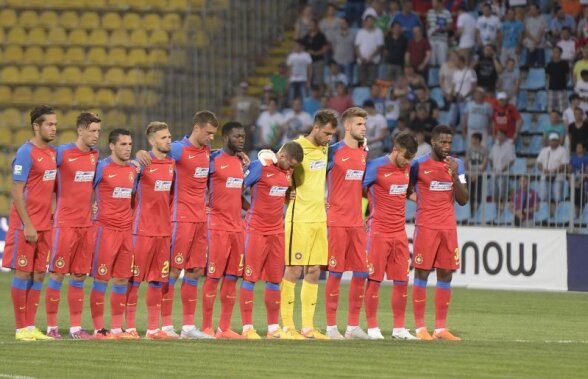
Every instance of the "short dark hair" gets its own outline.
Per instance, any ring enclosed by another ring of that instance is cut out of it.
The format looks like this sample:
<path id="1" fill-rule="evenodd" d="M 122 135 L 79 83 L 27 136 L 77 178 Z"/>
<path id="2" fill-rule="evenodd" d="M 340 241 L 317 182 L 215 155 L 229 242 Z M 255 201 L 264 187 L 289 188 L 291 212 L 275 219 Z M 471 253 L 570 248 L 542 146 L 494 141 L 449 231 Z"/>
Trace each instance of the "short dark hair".
<path id="1" fill-rule="evenodd" d="M 394 146 L 398 148 L 402 148 L 406 149 L 408 153 L 412 155 L 416 154 L 418 148 L 418 144 L 415 138 L 411 133 L 407 131 L 399 132 L 394 139 Z"/>
<path id="2" fill-rule="evenodd" d="M 571 101 L 576 99 L 580 99 L 579 95 L 575 93 L 573 93 L 573 94 L 569 96 L 569 100 L 571 103 Z"/>
<path id="3" fill-rule="evenodd" d="M 168 125 L 164 122 L 158 121 L 153 121 L 148 124 L 148 125 L 146 129 L 146 135 L 148 138 L 150 137 L 157 132 L 161 130 L 165 130 L 169 129 Z"/>
<path id="4" fill-rule="evenodd" d="M 341 118 L 342 122 L 344 123 L 347 119 L 357 117 L 367 118 L 368 114 L 365 110 L 359 107 L 351 107 L 346 110 L 342 113 Z"/>
<path id="5" fill-rule="evenodd" d="M 472 137 L 477 139 L 481 142 L 483 138 L 483 135 L 480 133 L 477 132 L 472 134 Z"/>
<path id="6" fill-rule="evenodd" d="M 226 136 L 230 134 L 232 130 L 241 128 L 245 128 L 244 127 L 240 122 L 234 121 L 230 121 L 226 123 L 225 123 L 222 128 L 222 136 Z"/>
<path id="7" fill-rule="evenodd" d="M 55 114 L 55 112 L 54 108 L 48 105 L 39 105 L 32 109 L 30 113 L 30 117 L 31 125 L 37 123 L 35 124 L 40 124 L 45 120 L 45 116 L 51 114 Z"/>
<path id="8" fill-rule="evenodd" d="M 329 124 L 334 128 L 338 127 L 337 115 L 334 111 L 327 109 L 322 109 L 317 111 L 314 117 L 313 125 L 317 125 L 321 128 Z"/>
<path id="9" fill-rule="evenodd" d="M 585 149 L 587 144 L 585 141 L 584 141 L 581 140 L 577 142 L 576 145 L 582 145 Z"/>
<path id="10" fill-rule="evenodd" d="M 122 128 L 116 128 L 110 132 L 108 138 L 108 142 L 114 144 L 118 141 L 120 135 L 121 136 L 131 136 L 131 132 L 129 130 Z"/>
<path id="11" fill-rule="evenodd" d="M 557 50 L 561 53 L 559 54 L 563 53 L 563 49 L 559 46 L 554 46 L 553 49 L 554 51 Z"/>
<path id="12" fill-rule="evenodd" d="M 280 148 L 280 152 L 283 152 L 288 158 L 296 160 L 298 163 L 302 163 L 304 157 L 304 153 L 302 148 L 301 145 L 293 141 L 290 141 L 286 143 Z"/>
<path id="13" fill-rule="evenodd" d="M 453 136 L 454 132 L 452 128 L 450 126 L 443 124 L 441 124 L 433 128 L 431 135 L 431 139 L 436 139 L 442 134 L 448 134 Z"/>
<path id="14" fill-rule="evenodd" d="M 559 116 L 561 116 L 561 112 L 560 111 L 556 109 L 552 109 L 551 112 L 551 113 L 555 113 Z"/>
<path id="15" fill-rule="evenodd" d="M 203 111 L 196 112 L 193 118 L 193 124 L 196 125 L 201 126 L 205 126 L 206 124 L 210 124 L 215 127 L 215 128 L 219 126 L 219 122 L 216 116 L 213 112 L 207 110 L 203 110 Z"/>
<path id="16" fill-rule="evenodd" d="M 76 120 L 76 127 L 79 128 L 86 129 L 93 123 L 100 123 L 101 121 L 100 117 L 96 114 L 91 112 L 86 111 L 82 111 L 78 116 Z"/>

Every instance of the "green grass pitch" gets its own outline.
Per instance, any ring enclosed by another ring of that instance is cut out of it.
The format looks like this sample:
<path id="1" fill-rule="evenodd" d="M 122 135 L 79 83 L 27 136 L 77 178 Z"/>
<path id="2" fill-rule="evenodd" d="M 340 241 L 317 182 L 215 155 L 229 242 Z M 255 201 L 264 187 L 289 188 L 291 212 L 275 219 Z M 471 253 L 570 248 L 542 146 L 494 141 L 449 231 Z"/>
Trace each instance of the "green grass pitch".
<path id="1" fill-rule="evenodd" d="M 449 327 L 465 340 L 460 342 L 432 341 L 394 341 L 390 339 L 392 317 L 390 307 L 390 286 L 382 286 L 379 317 L 380 325 L 387 339 L 383 341 L 98 341 L 76 341 L 16 342 L 14 338 L 14 323 L 9 292 L 11 274 L 0 274 L 0 379 L 20 376 L 50 378 L 159 377 L 182 377 L 299 378 L 303 377 L 374 378 L 382 377 L 427 378 L 555 378 L 588 377 L 587 361 L 588 357 L 588 294 L 502 291 L 455 289 L 449 315 Z M 256 305 L 254 311 L 254 321 L 259 332 L 265 334 L 265 313 L 263 303 L 263 283 L 256 287 Z M 317 327 L 326 328 L 322 285 L 315 319 Z M 346 324 L 347 286 L 343 284 L 339 317 L 341 332 Z M 63 295 L 59 323 L 63 335 L 68 331 L 67 300 Z M 144 333 L 146 316 L 142 286 L 137 320 L 140 332 Z M 433 292 L 430 288 L 427 313 L 429 329 L 433 327 Z M 42 330 L 45 326 L 43 294 L 37 324 Z M 181 305 L 177 289 L 175 324 L 179 327 L 181 316 Z M 233 330 L 240 330 L 240 316 L 237 304 L 233 319 Z M 407 328 L 415 328 L 410 303 L 407 312 Z M 83 324 L 88 330 L 91 322 L 87 300 Z M 200 301 L 197 310 L 197 323 L 200 323 Z M 215 315 L 220 311 L 217 303 Z M 362 316 L 363 328 L 366 319 Z M 299 307 L 295 314 L 299 317 Z"/>

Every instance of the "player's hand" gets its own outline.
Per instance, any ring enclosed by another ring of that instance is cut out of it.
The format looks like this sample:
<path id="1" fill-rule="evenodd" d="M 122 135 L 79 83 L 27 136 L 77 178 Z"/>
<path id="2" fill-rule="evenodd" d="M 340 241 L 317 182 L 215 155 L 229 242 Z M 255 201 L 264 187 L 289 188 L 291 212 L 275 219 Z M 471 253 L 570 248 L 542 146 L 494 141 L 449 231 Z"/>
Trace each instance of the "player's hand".
<path id="1" fill-rule="evenodd" d="M 293 190 L 290 192 L 289 199 L 289 200 L 294 201 L 296 198 L 296 192 L 297 191 Z"/>
<path id="2" fill-rule="evenodd" d="M 38 237 L 37 231 L 36 230 L 32 224 L 24 226 L 24 230 L 25 240 L 29 243 L 33 243 L 37 241 Z"/>
<path id="3" fill-rule="evenodd" d="M 447 169 L 449 174 L 453 176 L 451 177 L 457 177 L 457 171 L 458 165 L 456 160 L 452 157 L 449 156 L 445 158 L 445 166 Z"/>
<path id="4" fill-rule="evenodd" d="M 246 168 L 250 165 L 251 162 L 249 157 L 244 152 L 240 152 L 236 155 L 241 159 L 245 169 Z"/>
<path id="5" fill-rule="evenodd" d="M 141 165 L 146 166 L 150 165 L 151 163 L 151 158 L 148 152 L 144 150 L 138 150 L 136 154 L 136 159 Z"/>
<path id="6" fill-rule="evenodd" d="M 98 207 L 97 202 L 95 202 L 92 204 L 92 208 L 91 211 L 93 216 L 95 216 L 96 215 L 98 211 Z"/>

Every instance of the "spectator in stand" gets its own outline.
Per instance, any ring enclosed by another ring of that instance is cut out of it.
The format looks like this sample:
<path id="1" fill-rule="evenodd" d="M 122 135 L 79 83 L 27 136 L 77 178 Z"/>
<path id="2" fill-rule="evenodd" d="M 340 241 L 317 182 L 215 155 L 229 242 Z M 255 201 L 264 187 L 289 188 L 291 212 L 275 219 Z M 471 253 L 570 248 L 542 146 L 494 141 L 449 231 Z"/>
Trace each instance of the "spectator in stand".
<path id="1" fill-rule="evenodd" d="M 414 88 L 418 86 L 425 86 L 427 85 L 425 80 L 422 75 L 419 74 L 415 72 L 414 68 L 410 65 L 405 65 L 404 70 L 404 77 L 411 88 Z"/>
<path id="2" fill-rule="evenodd" d="M 493 112 L 492 106 L 485 101 L 486 94 L 482 86 L 475 89 L 474 100 L 467 102 L 462 121 L 462 125 L 465 135 L 467 135 L 468 140 L 471 140 L 474 134 L 479 134 L 482 141 L 487 141 L 489 136 Z"/>
<path id="3" fill-rule="evenodd" d="M 346 19 L 340 19 L 340 27 L 338 33 L 334 36 L 334 40 L 332 44 L 333 54 L 333 59 L 339 65 L 342 72 L 346 75 L 348 84 L 353 86 L 354 82 L 353 71 L 355 64 L 355 34 L 349 27 L 349 21 Z"/>
<path id="4" fill-rule="evenodd" d="M 365 0 L 347 0 L 345 8 L 345 18 L 349 21 L 349 25 L 361 26 L 362 18 L 363 13 L 365 8 Z"/>
<path id="5" fill-rule="evenodd" d="M 580 20 L 577 26 L 577 32 L 576 34 L 577 38 L 583 41 L 582 45 L 585 44 L 585 41 L 588 40 L 588 6 L 584 6 L 582 9 L 582 15 Z"/>
<path id="6" fill-rule="evenodd" d="M 557 203 L 562 199 L 563 189 L 563 183 L 565 179 L 567 169 L 569 162 L 569 151 L 559 144 L 560 139 L 558 133 L 552 133 L 549 137 L 549 146 L 543 148 L 540 152 L 537 158 L 537 164 L 538 170 L 542 173 L 541 180 L 541 187 L 540 196 L 541 200 L 550 202 L 551 214 L 553 214 Z"/>
<path id="7" fill-rule="evenodd" d="M 304 43 L 306 50 L 310 55 L 312 59 L 311 81 L 312 85 L 318 86 L 321 93 L 324 92 L 324 73 L 326 54 L 329 49 L 329 45 L 325 35 L 319 30 L 317 20 L 313 19 L 309 24 L 309 33 L 304 38 Z"/>
<path id="8" fill-rule="evenodd" d="M 483 88 L 487 91 L 491 93 L 495 92 L 499 74 L 502 72 L 502 66 L 495 54 L 493 45 L 488 44 L 483 47 L 483 51 L 474 64 L 477 81 L 477 85 Z"/>
<path id="9" fill-rule="evenodd" d="M 574 17 L 566 13 L 564 9 L 560 6 L 556 6 L 555 11 L 555 17 L 552 18 L 550 22 L 549 28 L 553 41 L 557 41 L 559 39 L 561 31 L 565 28 L 568 27 L 573 34 L 575 31 L 576 23 Z"/>
<path id="10" fill-rule="evenodd" d="M 448 108 L 453 99 L 454 84 L 453 79 L 453 75 L 458 65 L 458 53 L 455 51 L 450 51 L 448 57 L 448 61 L 444 62 L 441 66 L 439 73 L 439 78 L 440 88 L 442 92 L 445 102 L 446 109 Z"/>
<path id="11" fill-rule="evenodd" d="M 312 116 L 321 108 L 321 92 L 318 86 L 311 86 L 311 95 L 303 99 L 303 110 Z"/>
<path id="12" fill-rule="evenodd" d="M 297 98 L 292 101 L 291 110 L 284 114 L 284 122 L 282 125 L 282 139 L 280 145 L 299 137 L 302 134 L 309 132 L 313 122 L 311 115 L 303 111 L 301 99 Z"/>
<path id="13" fill-rule="evenodd" d="M 469 137 L 470 143 L 466 150 L 466 154 L 464 162 L 466 171 L 468 174 L 469 192 L 470 196 L 469 202 L 472 215 L 475 214 L 482 199 L 483 175 L 485 173 L 488 163 L 488 151 L 482 143 L 483 139 L 482 134 L 478 133 L 474 133 Z"/>
<path id="14" fill-rule="evenodd" d="M 576 151 L 576 147 L 578 143 L 583 142 L 588 142 L 588 123 L 586 119 L 584 111 L 581 108 L 577 107 L 574 110 L 574 120 L 568 127 L 568 136 L 570 147 L 570 151 Z"/>
<path id="15" fill-rule="evenodd" d="M 514 142 L 518 135 L 522 124 L 522 119 L 516 107 L 509 103 L 507 93 L 499 92 L 496 97 L 497 103 L 493 110 L 493 134 L 495 138 L 499 131 L 503 131 L 508 139 Z"/>
<path id="16" fill-rule="evenodd" d="M 406 57 L 406 64 L 412 65 L 416 73 L 422 76 L 426 81 L 428 77 L 428 69 L 431 56 L 431 46 L 427 40 L 423 36 L 422 30 L 420 26 L 415 26 L 413 29 L 413 39 L 408 42 Z"/>
<path id="17" fill-rule="evenodd" d="M 543 136 L 543 146 L 547 145 L 549 136 L 555 133 L 559 136 L 559 144 L 563 146 L 567 132 L 567 128 L 563 124 L 561 120 L 561 113 L 555 109 L 550 112 L 550 121 L 545 130 Z"/>
<path id="18" fill-rule="evenodd" d="M 581 214 L 582 208 L 586 201 L 588 193 L 588 155 L 586 155 L 586 147 L 587 143 L 584 141 L 579 141 L 576 145 L 575 152 L 570 159 L 571 170 L 574 176 L 575 181 L 574 190 L 574 201 L 576 209 L 576 214 Z"/>
<path id="19" fill-rule="evenodd" d="M 500 59 L 502 64 L 506 65 L 508 59 L 512 58 L 518 66 L 519 53 L 521 49 L 524 29 L 524 24 L 520 21 L 515 19 L 515 11 L 513 8 L 509 8 L 506 13 L 505 19 L 502 23 L 501 32 L 501 50 Z"/>
<path id="20" fill-rule="evenodd" d="M 499 17 L 499 19 L 503 19 L 506 13 L 506 7 L 504 3 L 504 0 L 492 0 L 490 5 L 492 10 L 492 13 Z"/>
<path id="21" fill-rule="evenodd" d="M 340 27 L 341 23 L 340 24 L 341 19 L 337 17 L 337 11 L 335 6 L 332 2 L 327 5 L 325 16 L 320 20 L 319 25 L 320 30 L 323 32 L 327 40 L 331 47 L 334 46 L 335 37 L 339 32 Z"/>
<path id="22" fill-rule="evenodd" d="M 569 126 L 576 121 L 575 114 L 575 109 L 580 107 L 580 99 L 578 95 L 574 93 L 574 94 L 570 95 L 569 98 L 569 105 L 563 113 L 563 117 L 564 125 Z"/>
<path id="23" fill-rule="evenodd" d="M 501 129 L 496 133 L 496 137 L 490 152 L 489 159 L 493 175 L 492 174 L 493 201 L 497 203 L 500 214 L 504 208 L 504 204 L 506 203 L 509 186 L 509 172 L 516 159 L 515 148 L 513 143 Z"/>
<path id="24" fill-rule="evenodd" d="M 273 74 L 270 79 L 273 90 L 278 102 L 278 108 L 282 108 L 286 105 L 288 93 L 288 84 L 289 80 L 288 67 L 286 63 L 280 63 L 278 67 L 278 72 Z"/>
<path id="25" fill-rule="evenodd" d="M 511 104 L 516 106 L 516 101 L 519 90 L 520 84 L 520 70 L 516 65 L 514 59 L 508 57 L 505 69 L 500 73 L 497 86 L 497 92 L 505 92 L 509 98 Z"/>
<path id="26" fill-rule="evenodd" d="M 562 48 L 559 46 L 555 46 L 552 50 L 552 60 L 546 65 L 545 70 L 548 87 L 548 98 L 547 107 L 548 111 L 555 110 L 562 112 L 567 106 L 567 86 L 570 70 L 569 63 L 562 60 Z"/>
<path id="27" fill-rule="evenodd" d="M 476 20 L 476 41 L 479 46 L 484 46 L 491 45 L 496 46 L 499 39 L 499 35 L 501 34 L 501 21 L 497 16 L 492 14 L 492 8 L 490 3 L 487 2 L 482 5 L 482 15 Z"/>
<path id="28" fill-rule="evenodd" d="M 349 85 L 346 75 L 340 71 L 340 67 L 335 61 L 331 61 L 329 67 L 329 75 L 325 79 L 326 90 L 326 94 L 330 97 L 336 95 L 336 85 L 340 82 L 347 86 Z"/>
<path id="29" fill-rule="evenodd" d="M 464 2 L 459 9 L 459 13 L 456 25 L 457 29 L 456 34 L 459 38 L 458 48 L 461 55 L 462 55 L 468 63 L 472 56 L 476 42 L 476 34 L 477 26 L 476 19 L 467 11 L 467 7 Z"/>
<path id="30" fill-rule="evenodd" d="M 587 45 L 582 48 L 581 53 L 581 58 L 577 61 L 575 63 L 573 69 L 573 82 L 575 83 L 579 80 L 581 75 L 580 75 L 583 70 L 588 70 L 588 45 Z"/>
<path id="31" fill-rule="evenodd" d="M 234 120 L 242 124 L 244 127 L 248 135 L 252 135 L 252 131 L 259 112 L 259 100 L 248 93 L 249 86 L 247 82 L 241 82 L 239 86 L 239 92 L 237 96 L 233 97 L 232 101 L 232 105 Z M 245 151 L 249 151 L 254 143 L 253 139 L 249 138 L 245 145 L 247 145 Z"/>
<path id="32" fill-rule="evenodd" d="M 374 17 L 375 26 L 378 28 L 385 34 L 388 29 L 390 20 L 387 14 L 385 13 L 383 0 L 372 0 L 370 5 L 364 12 L 362 16 L 363 19 L 369 15 Z"/>
<path id="33" fill-rule="evenodd" d="M 580 75 L 580 79 L 576 81 L 574 88 L 574 92 L 580 97 L 581 101 L 580 107 L 586 112 L 588 111 L 588 69 L 581 71 Z"/>
<path id="34" fill-rule="evenodd" d="M 431 98 L 427 87 L 419 86 L 414 89 L 416 97 L 414 103 L 415 109 L 420 106 L 425 107 L 427 117 L 437 119 L 439 118 L 439 107 L 436 101 Z M 416 117 L 416 112 L 412 116 L 412 118 Z"/>
<path id="35" fill-rule="evenodd" d="M 268 106 L 270 100 L 275 98 L 273 88 L 271 84 L 270 84 L 263 86 L 263 91 L 260 97 L 259 113 L 264 111 L 267 110 Z"/>
<path id="36" fill-rule="evenodd" d="M 327 104 L 328 108 L 332 109 L 336 111 L 341 115 L 347 109 L 354 106 L 352 98 L 348 93 L 347 87 L 344 83 L 340 82 L 336 84 L 336 95 L 329 99 Z"/>
<path id="37" fill-rule="evenodd" d="M 427 108 L 425 105 L 419 105 L 415 107 L 416 117 L 411 121 L 410 130 L 416 134 L 417 132 L 421 132 L 425 135 L 425 139 L 428 143 L 430 141 L 431 133 L 434 127 L 438 125 L 438 121 L 436 119 L 429 116 Z"/>
<path id="38" fill-rule="evenodd" d="M 310 80 L 312 73 L 312 58 L 308 53 L 304 51 L 304 42 L 301 40 L 296 40 L 293 51 L 289 54 L 286 62 L 289 69 L 289 100 L 291 101 L 297 98 L 303 98 L 307 96 L 310 85 Z"/>
<path id="39" fill-rule="evenodd" d="M 267 110 L 261 113 L 256 123 L 257 129 L 257 147 L 260 149 L 274 149 L 279 148 L 279 144 L 282 134 L 282 126 L 284 122 L 284 119 L 281 113 L 277 109 L 277 102 L 276 98 L 269 99 Z"/>
<path id="40" fill-rule="evenodd" d="M 405 56 L 408 45 L 408 41 L 402 32 L 402 28 L 398 22 L 394 22 L 385 37 L 384 43 L 385 45 L 385 69 L 386 73 L 385 78 L 387 80 L 396 81 L 402 74 L 405 62 Z"/>
<path id="41" fill-rule="evenodd" d="M 511 197 L 511 201 L 509 204 L 509 208 L 514 216 L 514 225 L 522 227 L 534 227 L 534 214 L 539 208 L 539 202 L 537 192 L 533 189 L 529 187 L 528 178 L 524 175 L 519 176 L 519 185 Z"/>
<path id="42" fill-rule="evenodd" d="M 377 113 L 383 115 L 385 114 L 385 105 L 386 99 L 382 94 L 382 88 L 379 84 L 375 83 L 371 85 L 369 101 L 370 99 L 374 104 Z"/>
<path id="43" fill-rule="evenodd" d="M 376 79 L 378 71 L 378 66 L 381 60 L 381 51 L 383 50 L 384 42 L 383 34 L 381 30 L 375 27 L 374 22 L 374 18 L 371 16 L 367 16 L 364 20 L 362 29 L 358 30 L 355 40 L 355 46 L 357 59 L 359 67 L 359 81 L 362 86 L 370 86 Z"/>
<path id="44" fill-rule="evenodd" d="M 412 34 L 415 26 L 421 26 L 421 21 L 417 14 L 412 11 L 412 0 L 402 0 L 402 11 L 397 13 L 392 20 L 392 23 L 397 22 L 402 26 L 402 29 L 405 36 L 409 41 L 413 38 Z"/>
<path id="45" fill-rule="evenodd" d="M 570 28 L 566 27 L 562 29 L 560 36 L 562 36 L 557 43 L 557 47 L 561 48 L 561 59 L 565 61 L 569 64 L 572 64 L 575 58 L 576 54 L 576 41 L 571 35 Z"/>
<path id="46" fill-rule="evenodd" d="M 368 158 L 370 160 L 381 156 L 384 152 L 384 146 L 383 142 L 387 135 L 388 130 L 386 120 L 383 115 L 377 113 L 374 104 L 371 100 L 366 100 L 363 105 L 364 110 L 368 113 L 366 120 L 366 138 L 369 149 Z"/>
<path id="47" fill-rule="evenodd" d="M 415 133 L 415 138 L 418 144 L 417 151 L 415 155 L 415 159 L 420 157 L 423 156 L 430 154 L 432 150 L 431 146 L 426 140 L 425 135 L 423 131 L 419 131 Z"/>
<path id="48" fill-rule="evenodd" d="M 453 99 L 450 112 L 452 113 L 452 122 L 456 126 L 465 108 L 465 104 L 470 100 L 477 85 L 477 80 L 475 72 L 466 65 L 465 58 L 461 54 L 458 58 L 458 65 L 453 75 L 453 80 L 454 86 L 452 94 Z"/>
<path id="49" fill-rule="evenodd" d="M 542 15 L 540 14 L 538 4 L 532 3 L 529 8 L 529 12 L 525 21 L 525 36 L 523 43 L 527 50 L 527 65 L 531 67 L 539 66 L 543 66 L 545 61 L 544 53 L 545 35 L 547 27 L 546 22 Z"/>
<path id="50" fill-rule="evenodd" d="M 305 5 L 302 9 L 302 11 L 300 15 L 297 19 L 295 23 L 294 34 L 294 39 L 300 39 L 307 35 L 310 29 L 310 23 L 315 17 L 312 7 L 309 5 Z"/>
<path id="51" fill-rule="evenodd" d="M 389 97 L 386 101 L 385 106 L 386 106 L 385 113 L 385 117 L 387 121 L 387 125 L 391 132 L 397 129 L 397 125 L 400 115 L 400 110 L 401 106 L 402 96 L 397 96 L 400 94 L 395 90 L 390 90 Z M 393 140 L 394 135 L 391 135 L 391 139 Z"/>
<path id="52" fill-rule="evenodd" d="M 393 146 L 393 142 L 397 134 L 409 130 L 407 129 L 405 120 L 401 118 L 400 118 L 396 121 L 396 125 L 390 134 L 390 139 L 392 143 L 392 148 Z"/>
<path id="53" fill-rule="evenodd" d="M 443 5 L 442 0 L 432 0 L 432 8 L 427 13 L 426 19 L 427 21 L 427 31 L 428 39 L 431 45 L 432 50 L 431 59 L 431 64 L 438 66 L 447 61 L 448 53 L 448 45 L 449 33 L 452 29 L 452 24 L 453 22 L 451 14 Z"/>
<path id="54" fill-rule="evenodd" d="M 574 19 L 577 19 L 582 9 L 582 5 L 586 5 L 587 4 L 587 0 L 560 0 L 559 2 L 565 14 L 571 15 Z"/>

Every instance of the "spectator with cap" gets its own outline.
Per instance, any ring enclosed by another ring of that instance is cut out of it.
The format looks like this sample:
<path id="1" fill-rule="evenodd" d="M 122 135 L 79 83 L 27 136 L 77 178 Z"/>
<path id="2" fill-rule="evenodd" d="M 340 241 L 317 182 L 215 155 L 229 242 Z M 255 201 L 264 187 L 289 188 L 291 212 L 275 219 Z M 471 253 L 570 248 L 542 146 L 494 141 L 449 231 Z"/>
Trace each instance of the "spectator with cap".
<path id="1" fill-rule="evenodd" d="M 421 26 L 421 22 L 420 19 L 416 13 L 412 11 L 412 0 L 402 0 L 402 10 L 396 14 L 392 20 L 392 23 L 397 22 L 402 26 L 403 32 L 408 41 L 412 40 L 413 36 L 413 31 L 415 26 Z"/>
<path id="2" fill-rule="evenodd" d="M 312 59 L 311 82 L 313 86 L 318 86 L 321 93 L 324 91 L 324 71 L 326 54 L 329 49 L 329 44 L 324 34 L 319 30 L 317 19 L 312 19 L 309 24 L 309 32 L 303 39 L 306 50 L 310 55 Z"/>
<path id="3" fill-rule="evenodd" d="M 558 41 L 562 29 L 567 27 L 572 33 L 576 33 L 575 32 L 576 23 L 574 17 L 566 13 L 562 7 L 558 5 L 555 8 L 555 17 L 552 18 L 549 25 L 549 29 L 552 37 L 554 41 Z"/>
<path id="4" fill-rule="evenodd" d="M 572 152 L 576 150 L 576 145 L 581 142 L 588 142 L 588 122 L 586 119 L 584 111 L 581 108 L 577 107 L 574 110 L 574 119 L 572 123 L 568 125 L 568 136 L 570 147 L 570 151 Z"/>
<path id="5" fill-rule="evenodd" d="M 509 172 L 516 159 L 515 148 L 514 144 L 511 139 L 509 139 L 503 130 L 498 130 L 496 133 L 495 141 L 490 151 L 489 158 L 493 175 L 492 174 L 493 201 L 498 204 L 499 212 L 501 212 L 507 199 L 509 184 Z"/>
<path id="6" fill-rule="evenodd" d="M 355 54 L 355 34 L 349 27 L 349 23 L 348 19 L 341 19 L 338 33 L 335 34 L 332 44 L 333 54 L 333 59 L 339 66 L 342 72 L 346 75 L 348 84 L 350 85 L 354 84 L 353 70 L 354 68 L 356 59 Z"/>
<path id="7" fill-rule="evenodd" d="M 563 124 L 561 120 L 561 113 L 555 109 L 550 112 L 550 120 L 549 124 L 545 128 L 543 135 L 543 144 L 547 145 L 548 141 L 548 137 L 555 133 L 559 136 L 559 144 L 563 146 L 567 132 L 567 128 Z"/>
<path id="8" fill-rule="evenodd" d="M 336 84 L 340 82 L 346 86 L 350 85 L 347 80 L 347 76 L 340 71 L 340 67 L 335 61 L 331 61 L 329 65 L 329 73 L 325 79 L 326 93 L 329 97 L 336 95 Z"/>
<path id="9" fill-rule="evenodd" d="M 492 14 L 491 2 L 485 2 L 482 6 L 482 15 L 476 20 L 476 41 L 479 46 L 484 46 L 491 45 L 496 46 L 501 32 L 501 21 L 496 15 Z"/>
<path id="10" fill-rule="evenodd" d="M 510 211 L 514 214 L 514 225 L 522 227 L 534 227 L 534 214 L 539 208 L 539 198 L 537 192 L 533 189 L 529 187 L 529 181 L 527 176 L 521 175 L 518 181 L 519 184 L 517 189 L 513 192 L 509 206 Z"/>
<path id="11" fill-rule="evenodd" d="M 560 136 L 556 133 L 549 134 L 549 145 L 543 148 L 540 152 L 537 158 L 537 169 L 542 173 L 541 178 L 540 196 L 541 200 L 550 202 L 551 210 L 551 214 L 553 214 L 557 203 L 562 199 L 563 191 L 563 183 L 565 179 L 569 161 L 569 151 L 560 145 Z"/>
<path id="12" fill-rule="evenodd" d="M 519 68 L 515 65 L 515 60 L 508 57 L 505 68 L 501 72 L 499 76 L 497 87 L 497 92 L 505 92 L 509 98 L 511 104 L 516 106 L 516 101 L 519 90 L 521 80 L 521 76 Z"/>
<path id="13" fill-rule="evenodd" d="M 490 130 L 493 113 L 493 110 L 491 105 L 485 101 L 485 97 L 486 93 L 482 87 L 478 87 L 475 91 L 474 96 L 474 100 L 467 102 L 462 121 L 462 125 L 464 132 L 470 141 L 473 134 L 479 134 L 482 141 L 487 141 Z"/>
<path id="14" fill-rule="evenodd" d="M 501 46 L 500 60 L 503 65 L 506 65 L 508 59 L 510 58 L 514 60 L 516 65 L 518 63 L 519 55 L 521 49 L 524 30 L 524 26 L 522 22 L 515 19 L 515 11 L 513 8 L 509 8 L 506 13 L 505 19 L 502 23 L 501 29 L 502 33 L 500 34 Z"/>
<path id="15" fill-rule="evenodd" d="M 427 21 L 427 33 L 431 48 L 431 65 L 440 65 L 447 61 L 448 53 L 449 32 L 451 31 L 453 22 L 451 14 L 443 5 L 442 0 L 432 0 L 432 8 L 427 13 L 426 19 Z"/>
<path id="16" fill-rule="evenodd" d="M 456 25 L 457 29 L 456 34 L 459 39 L 458 48 L 461 55 L 469 62 L 473 54 L 473 51 L 476 44 L 476 35 L 477 25 L 476 20 L 467 10 L 467 6 L 465 2 L 460 6 Z"/>
<path id="17" fill-rule="evenodd" d="M 363 104 L 363 108 L 368 114 L 366 121 L 366 135 L 367 143 L 369 148 L 368 159 L 373 159 L 381 156 L 384 152 L 384 140 L 387 136 L 388 129 L 386 120 L 383 115 L 377 113 L 373 101 L 367 99 Z"/>
<path id="18" fill-rule="evenodd" d="M 505 136 L 513 142 L 519 134 L 522 123 L 522 119 L 516 107 L 509 103 L 507 94 L 503 92 L 499 92 L 496 97 L 497 103 L 493 110 L 493 134 L 495 138 L 499 131 L 504 132 Z"/>
<path id="19" fill-rule="evenodd" d="M 477 85 L 492 93 L 495 92 L 498 76 L 502 70 L 502 66 L 495 54 L 493 45 L 488 44 L 483 47 L 483 52 L 477 59 L 474 64 L 477 81 Z"/>
<path id="20" fill-rule="evenodd" d="M 547 25 L 545 20 L 541 14 L 540 14 L 538 5 L 534 3 L 531 3 L 528 14 L 525 20 L 525 36 L 523 43 L 527 50 L 527 65 L 531 67 L 539 66 L 543 66 L 545 61 L 544 53 L 545 39 L 545 34 L 547 30 Z"/>
<path id="21" fill-rule="evenodd" d="M 336 85 L 336 96 L 330 97 L 327 104 L 329 108 L 334 110 L 341 114 L 349 108 L 354 106 L 352 97 L 348 94 L 347 87 L 344 83 L 338 82 Z"/>
<path id="22" fill-rule="evenodd" d="M 475 214 L 482 199 L 483 177 L 488 165 L 488 149 L 481 143 L 484 141 L 482 134 L 475 132 L 469 138 L 470 142 L 467 148 L 464 163 L 468 177 L 469 188 L 470 197 L 469 201 L 471 209 L 471 214 Z"/>
<path id="23" fill-rule="evenodd" d="M 384 42 L 385 50 L 384 48 L 385 56 L 385 79 L 395 81 L 402 75 L 403 68 L 405 64 L 405 56 L 408 45 L 408 41 L 402 31 L 401 25 L 397 22 L 393 22 L 391 27 L 386 34 Z"/>
<path id="24" fill-rule="evenodd" d="M 297 98 L 303 98 L 307 96 L 310 85 L 310 79 L 312 76 L 312 58 L 304 49 L 304 40 L 296 40 L 293 51 L 289 54 L 286 62 L 289 69 L 289 99 L 291 101 Z"/>
<path id="25" fill-rule="evenodd" d="M 427 40 L 423 36 L 422 30 L 420 26 L 415 26 L 413 29 L 413 39 L 408 42 L 406 54 L 406 64 L 410 64 L 414 68 L 415 72 L 422 76 L 427 81 L 429 64 L 431 57 L 431 46 Z"/>
<path id="26" fill-rule="evenodd" d="M 357 59 L 359 67 L 359 81 L 362 86 L 370 86 L 376 79 L 378 71 L 378 66 L 381 60 L 381 54 L 384 44 L 384 40 L 382 31 L 374 26 L 374 17 L 368 15 L 363 22 L 363 27 L 357 33 L 355 40 L 355 46 Z"/>
<path id="27" fill-rule="evenodd" d="M 545 70 L 548 87 L 548 98 L 547 107 L 548 111 L 555 110 L 562 112 L 567 106 L 567 86 L 569 78 L 570 69 L 569 64 L 561 59 L 562 54 L 562 50 L 560 46 L 555 46 L 552 50 L 552 60 L 546 65 Z"/>

